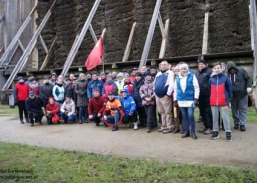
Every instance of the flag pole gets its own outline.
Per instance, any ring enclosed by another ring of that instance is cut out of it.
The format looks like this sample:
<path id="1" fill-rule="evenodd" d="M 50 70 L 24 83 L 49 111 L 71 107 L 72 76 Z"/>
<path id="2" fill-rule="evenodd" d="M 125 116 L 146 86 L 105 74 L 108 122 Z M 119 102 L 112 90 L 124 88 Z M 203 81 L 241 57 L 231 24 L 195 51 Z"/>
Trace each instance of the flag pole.
<path id="1" fill-rule="evenodd" d="M 106 31 L 106 28 L 104 28 L 101 35 L 102 39 L 103 40 L 104 40 L 104 36 Z M 103 72 L 105 72 L 104 63 L 104 54 L 102 58 Z M 104 50 L 104 47 L 103 48 Z M 103 51 L 103 53 L 104 53 L 104 52 Z"/>

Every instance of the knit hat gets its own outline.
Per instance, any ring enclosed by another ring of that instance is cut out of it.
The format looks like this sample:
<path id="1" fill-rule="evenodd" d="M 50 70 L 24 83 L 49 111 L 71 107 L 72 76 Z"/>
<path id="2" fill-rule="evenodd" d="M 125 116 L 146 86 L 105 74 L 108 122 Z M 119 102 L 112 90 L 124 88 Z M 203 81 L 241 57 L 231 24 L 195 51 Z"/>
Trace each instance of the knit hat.
<path id="1" fill-rule="evenodd" d="M 201 59 L 199 61 L 198 59 L 198 64 L 201 63 L 205 64 L 206 66 L 207 62 L 205 60 Z"/>
<path id="2" fill-rule="evenodd" d="M 101 91 L 97 88 L 93 89 L 93 92 L 99 92 Z"/>
<path id="3" fill-rule="evenodd" d="M 50 79 L 49 76 L 44 76 L 44 80 L 49 80 Z"/>
<path id="4" fill-rule="evenodd" d="M 184 64 L 182 64 L 179 66 L 180 70 L 182 69 L 186 69 L 188 72 L 189 68 L 188 64 L 182 63 Z"/>
<path id="5" fill-rule="evenodd" d="M 119 77 L 123 77 L 123 75 L 124 74 L 120 73 L 117 75 L 117 79 Z"/>
<path id="6" fill-rule="evenodd" d="M 100 75 L 101 76 L 105 76 L 106 75 L 103 71 Z"/>
<path id="7" fill-rule="evenodd" d="M 152 69 L 156 69 L 157 70 L 156 66 L 152 65 L 150 67 L 150 71 Z"/>
<path id="8" fill-rule="evenodd" d="M 109 92 L 108 95 L 115 95 L 114 92 Z"/>
<path id="9" fill-rule="evenodd" d="M 58 75 L 54 72 L 50 75 L 54 75 L 56 76 Z"/>
<path id="10" fill-rule="evenodd" d="M 127 73 L 125 73 L 124 76 L 124 78 L 129 78 L 129 74 Z"/>
<path id="11" fill-rule="evenodd" d="M 138 70 L 138 68 L 134 68 L 131 70 L 135 71 L 133 70 Z"/>
<path id="12" fill-rule="evenodd" d="M 18 81 L 23 80 L 24 81 L 23 77 L 21 76 L 19 76 L 18 79 Z"/>
<path id="13" fill-rule="evenodd" d="M 178 65 L 177 64 L 174 70 L 180 70 L 180 66 Z"/>
<path id="14" fill-rule="evenodd" d="M 109 78 L 108 77 L 112 78 L 112 74 L 110 73 L 105 77 Z"/>
<path id="15" fill-rule="evenodd" d="M 137 76 L 138 76 L 142 77 L 142 73 L 140 72 L 138 72 L 134 75 Z"/>
<path id="16" fill-rule="evenodd" d="M 146 71 L 145 74 L 145 76 L 151 76 L 151 72 L 150 71 Z"/>
<path id="17" fill-rule="evenodd" d="M 82 73 L 80 73 L 79 76 L 79 78 L 84 77 L 86 75 Z"/>

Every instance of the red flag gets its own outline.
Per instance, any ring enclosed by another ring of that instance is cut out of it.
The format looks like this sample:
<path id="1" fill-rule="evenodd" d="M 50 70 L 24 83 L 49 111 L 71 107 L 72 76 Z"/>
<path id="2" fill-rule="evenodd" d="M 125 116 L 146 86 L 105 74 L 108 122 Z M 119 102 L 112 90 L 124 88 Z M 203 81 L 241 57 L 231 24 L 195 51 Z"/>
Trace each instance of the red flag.
<path id="1" fill-rule="evenodd" d="M 102 36 L 101 36 L 97 43 L 89 55 L 85 63 L 85 66 L 87 70 L 90 70 L 101 64 L 102 64 L 103 48 L 103 43 Z"/>

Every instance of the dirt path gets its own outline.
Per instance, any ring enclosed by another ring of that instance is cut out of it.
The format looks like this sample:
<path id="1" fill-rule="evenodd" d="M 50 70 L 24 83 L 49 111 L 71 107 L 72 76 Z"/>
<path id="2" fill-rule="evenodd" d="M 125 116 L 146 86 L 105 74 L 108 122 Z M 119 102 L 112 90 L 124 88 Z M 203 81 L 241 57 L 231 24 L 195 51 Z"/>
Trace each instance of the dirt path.
<path id="1" fill-rule="evenodd" d="M 104 128 L 103 126 L 97 127 L 92 123 L 79 125 L 80 124 L 72 124 L 48 125 L 36 126 L 32 128 L 27 124 L 21 125 L 16 117 L 4 116 L 0 116 L 0 122 L 1 126 L 0 131 L 0 141 L 26 144 L 47 147 L 52 147 L 69 150 L 76 150 L 91 153 L 95 153 L 107 155 L 114 155 L 131 158 L 155 159 L 156 160 L 185 163 L 200 163 L 227 166 L 233 166 L 257 168 L 257 124 L 248 124 L 246 133 L 232 130 L 233 140 L 230 142 L 226 142 L 224 136 L 224 132 L 221 132 L 220 139 L 213 141 L 209 140 L 209 136 L 197 133 L 199 139 L 196 141 L 190 138 L 182 139 L 180 134 L 161 134 L 156 130 L 148 135 L 144 129 L 137 130 L 122 128 L 116 132 L 112 132 L 110 128 Z"/>

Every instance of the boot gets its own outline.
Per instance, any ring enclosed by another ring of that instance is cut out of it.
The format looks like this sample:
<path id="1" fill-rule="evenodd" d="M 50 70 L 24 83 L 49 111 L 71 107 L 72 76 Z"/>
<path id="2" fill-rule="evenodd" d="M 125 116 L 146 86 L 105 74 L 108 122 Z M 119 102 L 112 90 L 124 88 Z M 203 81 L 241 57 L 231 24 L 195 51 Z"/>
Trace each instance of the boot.
<path id="1" fill-rule="evenodd" d="M 239 129 L 239 124 L 234 124 L 234 129 Z"/>
<path id="2" fill-rule="evenodd" d="M 175 128 L 173 131 L 174 135 L 175 134 L 180 132 L 180 129 L 179 128 Z"/>
<path id="3" fill-rule="evenodd" d="M 24 122 L 22 118 L 20 121 L 21 124 L 24 124 Z"/>
<path id="4" fill-rule="evenodd" d="M 246 131 L 245 125 L 240 125 L 240 131 Z"/>
<path id="5" fill-rule="evenodd" d="M 217 131 L 213 131 L 213 134 L 210 139 L 213 140 L 220 138 L 219 137 L 219 132 Z"/>
<path id="6" fill-rule="evenodd" d="M 113 126 L 112 131 L 117 131 L 118 130 L 118 126 Z"/>
<path id="7" fill-rule="evenodd" d="M 83 122 L 84 121 L 80 120 L 79 124 L 82 124 Z"/>
<path id="8" fill-rule="evenodd" d="M 188 131 L 184 133 L 181 137 L 182 138 L 190 137 L 190 132 Z"/>
<path id="9" fill-rule="evenodd" d="M 138 128 L 138 123 L 136 122 L 134 122 L 134 130 L 137 130 Z"/>
<path id="10" fill-rule="evenodd" d="M 231 141 L 231 132 L 226 132 L 226 139 L 227 143 L 229 141 Z"/>
<path id="11" fill-rule="evenodd" d="M 26 119 L 26 123 L 30 123 L 29 119 L 27 117 Z"/>
<path id="12" fill-rule="evenodd" d="M 194 140 L 196 140 L 198 138 L 195 133 L 194 131 L 190 133 L 192 134 L 191 135 Z"/>

